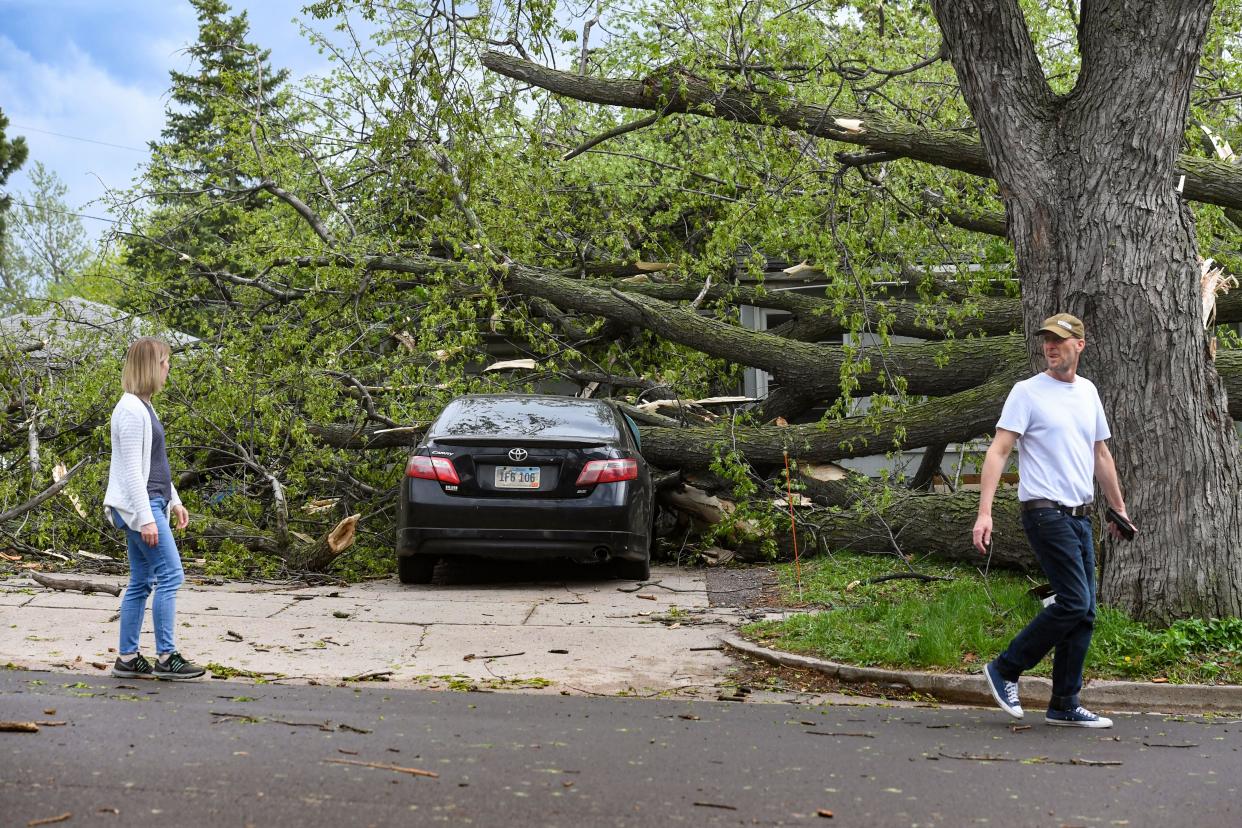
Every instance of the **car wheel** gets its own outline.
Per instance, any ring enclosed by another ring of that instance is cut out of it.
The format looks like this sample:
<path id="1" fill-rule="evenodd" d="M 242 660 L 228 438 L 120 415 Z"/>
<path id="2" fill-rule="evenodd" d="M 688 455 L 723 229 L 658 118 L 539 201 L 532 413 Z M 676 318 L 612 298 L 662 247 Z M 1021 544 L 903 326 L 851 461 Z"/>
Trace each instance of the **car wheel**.
<path id="1" fill-rule="evenodd" d="M 612 562 L 613 574 L 616 579 L 643 581 L 650 578 L 650 558 L 649 554 L 640 560 L 617 559 Z"/>
<path id="2" fill-rule="evenodd" d="M 415 556 L 398 557 L 398 573 L 400 582 L 406 584 L 429 584 L 432 580 L 433 575 L 438 559 L 432 556 L 419 555 Z"/>

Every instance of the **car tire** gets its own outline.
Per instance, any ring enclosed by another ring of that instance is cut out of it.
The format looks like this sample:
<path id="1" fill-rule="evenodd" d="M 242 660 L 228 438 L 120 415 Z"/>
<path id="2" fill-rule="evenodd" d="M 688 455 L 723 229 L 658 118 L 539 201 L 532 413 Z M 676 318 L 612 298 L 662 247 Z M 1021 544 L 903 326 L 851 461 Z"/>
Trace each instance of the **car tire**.
<path id="1" fill-rule="evenodd" d="M 650 558 L 649 554 L 640 560 L 617 559 L 612 562 L 612 570 L 615 578 L 625 580 L 646 581 L 650 576 Z"/>
<path id="2" fill-rule="evenodd" d="M 438 559 L 432 556 L 418 555 L 398 557 L 398 574 L 400 582 L 404 584 L 427 584 L 431 583 L 433 575 Z"/>

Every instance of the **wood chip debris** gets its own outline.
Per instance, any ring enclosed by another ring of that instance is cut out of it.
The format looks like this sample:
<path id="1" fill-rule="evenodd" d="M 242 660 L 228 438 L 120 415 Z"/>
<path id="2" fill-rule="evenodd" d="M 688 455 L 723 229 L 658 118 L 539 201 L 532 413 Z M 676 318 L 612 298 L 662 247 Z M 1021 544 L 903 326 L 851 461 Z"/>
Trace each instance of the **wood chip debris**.
<path id="1" fill-rule="evenodd" d="M 35 733 L 39 732 L 39 727 L 37 723 L 32 721 L 27 722 L 17 721 L 0 721 L 0 732 L 18 732 Z"/>

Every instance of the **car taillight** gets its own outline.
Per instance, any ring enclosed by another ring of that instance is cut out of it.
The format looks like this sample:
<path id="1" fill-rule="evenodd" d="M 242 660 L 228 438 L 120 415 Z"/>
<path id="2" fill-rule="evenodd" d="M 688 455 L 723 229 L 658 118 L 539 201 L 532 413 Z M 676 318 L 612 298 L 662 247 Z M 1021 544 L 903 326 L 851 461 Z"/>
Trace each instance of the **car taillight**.
<path id="1" fill-rule="evenodd" d="M 635 459 L 614 459 L 610 460 L 591 460 L 584 467 L 576 482 L 576 486 L 585 486 L 636 479 L 638 475 L 638 467 Z"/>
<path id="2" fill-rule="evenodd" d="M 437 480 L 443 483 L 455 485 L 460 484 L 460 480 L 452 462 L 447 458 L 416 455 L 410 458 L 406 471 L 408 477 L 423 479 Z"/>

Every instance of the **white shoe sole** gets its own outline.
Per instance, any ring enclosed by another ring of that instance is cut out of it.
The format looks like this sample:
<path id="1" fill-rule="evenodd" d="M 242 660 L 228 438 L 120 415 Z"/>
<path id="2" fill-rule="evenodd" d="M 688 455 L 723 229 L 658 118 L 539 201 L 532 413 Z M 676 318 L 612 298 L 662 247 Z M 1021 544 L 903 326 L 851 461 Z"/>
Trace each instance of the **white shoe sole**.
<path id="1" fill-rule="evenodd" d="M 1090 729 L 1105 729 L 1113 726 L 1113 722 L 1108 719 L 1104 719 L 1094 722 L 1076 722 L 1059 720 L 1045 717 L 1045 721 L 1048 725 L 1064 727 L 1072 727 Z"/>

